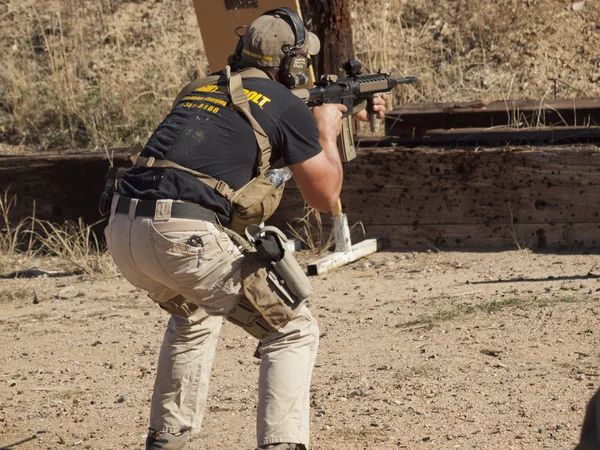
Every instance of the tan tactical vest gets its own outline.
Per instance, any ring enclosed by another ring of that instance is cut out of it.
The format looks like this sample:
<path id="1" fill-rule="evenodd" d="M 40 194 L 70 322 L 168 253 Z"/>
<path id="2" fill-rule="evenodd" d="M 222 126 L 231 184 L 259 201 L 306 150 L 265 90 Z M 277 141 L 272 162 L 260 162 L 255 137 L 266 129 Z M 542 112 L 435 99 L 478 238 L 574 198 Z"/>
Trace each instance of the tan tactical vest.
<path id="1" fill-rule="evenodd" d="M 256 176 L 247 184 L 238 190 L 234 190 L 224 182 L 171 161 L 142 157 L 139 152 L 131 158 L 135 166 L 142 167 L 169 168 L 183 171 L 193 175 L 202 182 L 210 186 L 229 201 L 231 206 L 231 221 L 228 228 L 242 235 L 247 225 L 252 224 L 259 224 L 265 221 L 274 213 L 280 202 L 283 192 L 284 184 L 278 187 L 273 184 L 265 175 L 269 168 L 272 149 L 267 135 L 252 115 L 248 99 L 243 88 L 242 79 L 252 77 L 269 78 L 264 72 L 258 69 L 251 68 L 232 74 L 229 65 L 225 69 L 229 94 L 236 109 L 240 111 L 252 127 L 258 144 L 257 167 Z M 217 75 L 193 81 L 184 88 L 178 95 L 173 104 L 173 108 L 187 95 L 196 89 L 202 86 L 215 83 L 221 78 Z"/>

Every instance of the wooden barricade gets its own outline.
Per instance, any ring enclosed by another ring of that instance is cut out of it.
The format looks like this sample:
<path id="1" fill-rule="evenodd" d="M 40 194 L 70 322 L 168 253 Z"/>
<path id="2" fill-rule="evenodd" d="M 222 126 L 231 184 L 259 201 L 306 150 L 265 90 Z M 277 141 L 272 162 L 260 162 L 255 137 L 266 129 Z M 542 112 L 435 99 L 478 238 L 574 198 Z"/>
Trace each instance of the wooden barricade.
<path id="1" fill-rule="evenodd" d="M 403 105 L 394 109 L 385 116 L 386 136 L 399 138 L 394 141 L 397 145 L 418 146 L 442 146 L 515 145 L 551 145 L 593 142 L 600 142 L 600 98 L 580 98 L 576 99 L 531 100 L 512 100 L 493 102 L 488 104 L 474 103 L 419 103 Z"/>
<path id="2" fill-rule="evenodd" d="M 366 237 L 383 237 L 388 248 L 409 250 L 424 249 L 494 250 L 524 247 L 535 249 L 588 251 L 600 245 L 600 153 L 595 145 L 550 146 L 558 141 L 574 143 L 586 141 L 599 142 L 597 99 L 587 99 L 578 103 L 570 116 L 554 102 L 553 107 L 565 120 L 564 126 L 547 126 L 520 130 L 505 126 L 485 128 L 484 124 L 498 113 L 498 108 L 483 108 L 483 118 L 464 108 L 473 127 L 435 131 L 432 127 L 442 124 L 466 124 L 460 117 L 444 117 L 437 106 L 411 107 L 415 116 L 401 111 L 400 119 L 422 124 L 419 136 L 407 137 L 403 130 L 398 136 L 360 139 L 358 158 L 344 165 L 345 178 L 341 197 L 350 225 L 360 222 L 368 232 L 366 236 L 356 235 L 351 239 L 358 241 Z M 106 153 L 75 151 L 62 154 L 40 154 L 17 156 L 0 156 L 0 192 L 8 188 L 19 200 L 11 218 L 16 219 L 32 215 L 34 203 L 36 217 L 56 221 L 82 219 L 91 224 L 101 219 L 97 211 L 98 200 L 108 163 Z M 299 190 L 290 182 L 281 205 L 271 222 L 285 229 L 303 214 L 303 202 Z M 128 149 L 116 149 L 112 153 L 115 166 L 129 167 Z M 429 120 L 424 110 L 436 110 L 437 118 Z M 530 141 L 547 144 L 543 146 L 525 146 Z M 447 113 L 451 116 L 457 111 L 450 109 Z M 585 115 L 587 126 L 580 123 Z M 326 230 L 329 221 L 324 220 Z"/>

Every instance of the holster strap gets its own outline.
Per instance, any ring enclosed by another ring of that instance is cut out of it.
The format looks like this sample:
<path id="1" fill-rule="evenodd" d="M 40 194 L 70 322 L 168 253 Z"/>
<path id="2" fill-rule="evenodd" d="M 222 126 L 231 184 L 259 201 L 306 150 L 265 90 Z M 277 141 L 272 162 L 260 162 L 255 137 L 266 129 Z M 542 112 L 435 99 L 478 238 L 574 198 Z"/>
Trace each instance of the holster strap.
<path id="1" fill-rule="evenodd" d="M 242 328 L 251 335 L 260 340 L 262 340 L 265 335 L 276 330 L 276 328 L 270 326 L 262 316 L 246 298 L 242 297 L 228 315 L 227 320 L 236 325 Z"/>
<path id="2" fill-rule="evenodd" d="M 179 316 L 184 318 L 188 318 L 196 312 L 199 307 L 193 303 L 187 302 L 185 298 L 181 295 L 179 295 L 166 302 L 157 302 L 161 308 L 165 310 L 171 314 Z"/>
<path id="3" fill-rule="evenodd" d="M 255 68 L 249 68 L 237 73 L 231 74 L 230 66 L 226 66 L 225 70 L 228 86 L 229 93 L 233 103 L 245 117 L 252 127 L 260 150 L 257 160 L 257 173 L 261 173 L 269 168 L 270 160 L 272 149 L 268 136 L 261 126 L 252 115 L 248 98 L 243 88 L 242 78 L 251 77 L 268 77 L 265 73 Z"/>
<path id="4" fill-rule="evenodd" d="M 227 199 L 231 200 L 235 192 L 234 190 L 227 185 L 224 181 L 218 180 L 210 176 L 186 167 L 169 160 L 156 159 L 153 157 L 143 157 L 138 153 L 129 157 L 136 167 L 157 168 L 169 168 L 174 169 L 188 173 L 192 175 L 207 185 L 213 188 Z"/>

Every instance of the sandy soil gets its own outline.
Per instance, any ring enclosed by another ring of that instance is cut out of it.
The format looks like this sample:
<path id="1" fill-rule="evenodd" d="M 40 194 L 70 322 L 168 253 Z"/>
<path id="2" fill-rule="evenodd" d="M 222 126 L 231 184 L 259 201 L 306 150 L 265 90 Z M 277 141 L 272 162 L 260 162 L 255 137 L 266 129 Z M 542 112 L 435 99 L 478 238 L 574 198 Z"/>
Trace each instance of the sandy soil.
<path id="1" fill-rule="evenodd" d="M 576 444 L 586 403 L 600 383 L 598 320 L 600 309 L 600 269 L 595 269 L 596 255 L 550 255 L 521 251 L 496 253 L 380 253 L 314 280 L 315 292 L 310 305 L 321 326 L 321 346 L 312 386 L 312 449 L 570 449 Z M 0 446 L 13 449 L 143 449 L 156 360 L 167 315 L 123 279 L 92 280 L 81 275 L 0 280 L 0 301 L 3 312 L 0 319 Z M 224 327 L 214 368 L 204 427 L 194 436 L 191 449 L 253 449 L 258 361 L 252 357 L 256 341 L 228 322 Z"/>

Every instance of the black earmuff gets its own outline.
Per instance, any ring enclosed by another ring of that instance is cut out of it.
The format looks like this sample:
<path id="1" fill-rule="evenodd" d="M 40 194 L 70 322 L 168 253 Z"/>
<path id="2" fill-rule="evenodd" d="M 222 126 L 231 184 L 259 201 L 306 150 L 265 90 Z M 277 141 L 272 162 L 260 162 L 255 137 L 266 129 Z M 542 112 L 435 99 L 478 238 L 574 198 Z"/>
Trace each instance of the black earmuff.
<path id="1" fill-rule="evenodd" d="M 312 62 L 305 54 L 299 53 L 306 41 L 306 34 L 304 25 L 298 14 L 292 8 L 282 7 L 267 11 L 262 15 L 283 13 L 282 17 L 287 17 L 295 36 L 295 40 L 294 44 L 286 44 L 281 47 L 284 54 L 279 67 L 279 77 L 281 82 L 287 87 L 291 89 L 308 84 L 309 79 L 308 70 Z"/>
<path id="2" fill-rule="evenodd" d="M 306 85 L 309 81 L 308 70 L 312 62 L 308 57 L 295 51 L 290 51 L 283 57 L 280 65 L 279 74 L 280 79 L 287 88 L 291 89 Z"/>
<path id="3" fill-rule="evenodd" d="M 228 57 L 228 65 L 232 68 L 236 66 L 240 63 L 242 59 L 243 45 L 243 34 L 239 31 L 248 29 L 248 25 L 244 25 L 236 28 L 235 32 L 239 39 L 235 49 L 234 53 Z"/>

